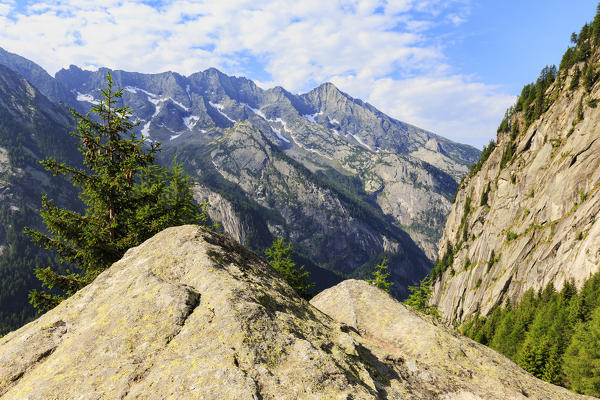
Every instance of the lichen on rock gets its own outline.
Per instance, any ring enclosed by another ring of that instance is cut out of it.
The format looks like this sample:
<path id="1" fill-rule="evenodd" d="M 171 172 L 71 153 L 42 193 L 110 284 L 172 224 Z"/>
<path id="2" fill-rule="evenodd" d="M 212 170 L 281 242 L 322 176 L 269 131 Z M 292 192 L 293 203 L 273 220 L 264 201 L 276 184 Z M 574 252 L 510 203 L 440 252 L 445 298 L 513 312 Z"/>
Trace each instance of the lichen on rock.
<path id="1" fill-rule="evenodd" d="M 536 380 L 501 356 L 415 315 L 388 295 L 361 281 L 347 281 L 317 296 L 310 304 L 298 296 L 262 258 L 222 235 L 192 225 L 166 229 L 139 246 L 128 251 L 122 259 L 100 275 L 94 282 L 38 319 L 0 339 L 0 399 L 386 399 L 508 398 L 520 388 L 532 398 L 578 398 L 565 390 Z"/>

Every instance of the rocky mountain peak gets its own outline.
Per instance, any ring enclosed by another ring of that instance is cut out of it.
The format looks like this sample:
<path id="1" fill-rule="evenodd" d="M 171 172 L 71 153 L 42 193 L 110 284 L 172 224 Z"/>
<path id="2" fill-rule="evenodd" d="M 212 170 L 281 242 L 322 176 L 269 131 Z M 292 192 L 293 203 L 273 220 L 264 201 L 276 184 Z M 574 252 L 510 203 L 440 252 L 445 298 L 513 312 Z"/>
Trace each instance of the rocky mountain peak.
<path id="1" fill-rule="evenodd" d="M 444 329 L 413 313 L 386 294 L 363 282 L 346 282 L 318 296 L 310 304 L 300 298 L 263 259 L 222 235 L 205 231 L 195 225 L 168 229 L 127 252 L 122 259 L 100 275 L 94 282 L 35 321 L 0 339 L 0 399 L 108 398 L 137 399 L 298 399 L 309 398 L 398 399 L 495 399 L 516 398 L 543 399 L 570 399 L 585 398 L 535 379 L 498 354 Z M 350 315 L 343 310 L 354 307 Z"/>
<path id="2" fill-rule="evenodd" d="M 325 82 L 320 85 L 316 88 L 312 90 L 318 93 L 324 93 L 326 94 L 331 93 L 335 95 L 343 93 L 331 82 Z"/>
<path id="3" fill-rule="evenodd" d="M 325 82 L 304 95 L 308 100 L 314 104 L 317 110 L 315 111 L 324 111 L 329 108 L 337 107 L 350 97 L 341 91 L 331 82 Z"/>
<path id="4" fill-rule="evenodd" d="M 7 51 L 0 47 L 0 64 L 5 66 L 19 73 L 24 77 L 47 97 L 54 102 L 63 102 L 70 106 L 75 106 L 75 100 L 66 88 L 49 75 L 42 67 L 27 59 L 18 55 Z"/>

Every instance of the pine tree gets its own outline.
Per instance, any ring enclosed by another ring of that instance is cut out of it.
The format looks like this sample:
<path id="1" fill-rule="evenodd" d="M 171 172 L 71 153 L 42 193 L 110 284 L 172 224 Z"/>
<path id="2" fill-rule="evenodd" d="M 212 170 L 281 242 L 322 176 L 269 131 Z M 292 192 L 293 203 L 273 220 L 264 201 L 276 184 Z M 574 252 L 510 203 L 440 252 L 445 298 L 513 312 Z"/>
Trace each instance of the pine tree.
<path id="1" fill-rule="evenodd" d="M 564 370 L 567 380 L 570 385 L 571 389 L 577 392 L 594 396 L 600 396 L 600 308 L 596 308 L 592 314 L 592 318 L 586 323 L 581 322 L 577 327 L 574 335 L 564 357 Z"/>
<path id="2" fill-rule="evenodd" d="M 373 272 L 373 279 L 367 279 L 366 281 L 379 288 L 386 292 L 390 292 L 389 291 L 394 282 L 389 282 L 388 278 L 390 274 L 388 271 L 387 259 L 388 258 L 384 257 L 380 264 L 376 265 L 375 269 Z"/>
<path id="3" fill-rule="evenodd" d="M 575 90 L 579 87 L 581 72 L 578 66 L 576 66 L 573 75 L 572 79 L 569 86 L 569 90 Z"/>
<path id="4" fill-rule="evenodd" d="M 175 161 L 172 170 L 154 165 L 155 155 L 159 150 L 159 144 L 155 142 L 148 144 L 145 138 L 138 138 L 133 130 L 136 125 L 130 121 L 131 113 L 129 107 L 118 107 L 117 103 L 122 95 L 122 90 L 115 90 L 111 75 L 106 75 L 107 88 L 101 90 L 103 100 L 92 108 L 93 117 L 88 113 L 84 115 L 72 111 L 77 120 L 77 131 L 71 134 L 80 140 L 79 150 L 84 156 L 85 168 L 81 169 L 48 158 L 41 163 L 55 175 L 65 175 L 81 190 L 80 197 L 86 207 L 84 214 L 60 208 L 50 199 L 43 196 L 41 214 L 49 234 L 26 228 L 25 232 L 38 244 L 57 253 L 63 262 L 74 270 L 61 275 L 49 267 L 36 269 L 36 275 L 48 289 L 54 289 L 49 292 L 33 290 L 30 294 L 30 302 L 41 311 L 55 306 L 66 297 L 88 284 L 99 274 L 113 263 L 121 258 L 127 249 L 137 245 L 167 227 L 189 223 L 205 223 L 207 219 L 204 209 L 206 204 L 197 205 L 193 200 L 190 179 Z"/>
<path id="5" fill-rule="evenodd" d="M 429 300 L 431 295 L 432 289 L 432 278 L 428 275 L 420 281 L 419 286 L 410 286 L 408 287 L 410 294 L 408 298 L 404 302 L 404 303 L 418 311 L 436 316 L 438 315 L 437 309 L 429 304 Z"/>
<path id="6" fill-rule="evenodd" d="M 265 250 L 266 257 L 270 265 L 277 270 L 290 286 L 295 289 L 297 293 L 304 297 L 308 297 L 310 289 L 315 285 L 309 281 L 309 272 L 304 270 L 303 266 L 297 267 L 291 258 L 291 244 L 286 244 L 282 238 L 278 238 L 272 243 L 271 247 Z"/>
<path id="7" fill-rule="evenodd" d="M 553 345 L 549 352 L 547 361 L 543 372 L 542 379 L 553 384 L 559 385 L 562 384 L 562 360 L 560 351 L 558 345 Z"/>

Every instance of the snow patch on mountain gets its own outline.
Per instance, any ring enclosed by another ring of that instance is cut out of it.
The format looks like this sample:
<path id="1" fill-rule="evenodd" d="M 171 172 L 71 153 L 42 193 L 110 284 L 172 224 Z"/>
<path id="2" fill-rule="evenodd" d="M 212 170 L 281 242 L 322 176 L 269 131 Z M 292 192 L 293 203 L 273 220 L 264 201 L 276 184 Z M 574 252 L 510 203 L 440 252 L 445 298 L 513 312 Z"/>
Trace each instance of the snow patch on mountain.
<path id="1" fill-rule="evenodd" d="M 185 117 L 184 116 L 183 121 L 188 130 L 192 130 L 193 126 L 196 124 L 200 117 L 199 116 L 191 115 L 192 116 Z"/>
<path id="2" fill-rule="evenodd" d="M 147 91 L 138 87 L 128 86 L 124 87 L 125 92 L 126 91 L 135 94 L 137 94 L 138 91 L 143 93 L 150 97 L 154 98 L 159 97 L 159 96 L 153 93 Z"/>
<path id="3" fill-rule="evenodd" d="M 136 94 L 140 91 L 148 96 L 148 100 L 156 106 L 160 103 L 170 100 L 175 104 L 186 111 L 189 111 L 189 108 L 181 103 L 175 100 L 171 97 L 162 97 L 156 94 L 147 91 L 138 87 L 126 86 L 124 90 L 131 93 Z M 189 89 L 189 84 L 186 88 L 186 90 Z M 189 97 L 189 91 L 188 94 Z M 190 99 L 191 101 L 191 96 Z"/>
<path id="4" fill-rule="evenodd" d="M 169 100 L 170 100 L 175 104 L 187 112 L 189 112 L 190 109 L 181 103 L 177 101 L 170 97 L 166 99 Z"/>
<path id="5" fill-rule="evenodd" d="M 94 99 L 93 95 L 89 94 L 84 94 L 77 91 L 76 94 L 77 95 L 76 98 L 77 101 L 83 101 L 96 105 L 100 104 L 100 102 Z"/>
<path id="6" fill-rule="evenodd" d="M 271 127 L 272 130 L 280 140 L 282 140 L 287 143 L 291 143 L 290 141 L 281 134 L 281 131 L 275 128 Z"/>
<path id="7" fill-rule="evenodd" d="M 224 105 L 216 103 L 209 101 L 209 104 L 214 108 L 222 115 L 226 118 L 233 123 L 237 122 L 236 121 L 228 116 L 227 114 L 223 112 L 224 106 Z"/>
<path id="8" fill-rule="evenodd" d="M 287 123 L 279 117 L 274 120 L 270 119 L 267 121 L 271 122 L 280 123 L 283 127 L 283 131 L 289 131 L 287 127 Z M 281 131 L 271 126 L 271 128 L 278 138 L 288 143 L 290 143 L 290 141 L 282 135 Z"/>
<path id="9" fill-rule="evenodd" d="M 264 119 L 268 121 L 270 121 L 269 120 L 261 110 L 259 109 L 254 108 L 249 105 L 245 103 L 239 103 L 253 111 L 255 114 Z"/>
<path id="10" fill-rule="evenodd" d="M 318 112 L 313 114 L 306 114 L 301 116 L 309 122 L 310 122 L 314 124 L 317 124 L 316 117 L 323 114 L 322 110 Z"/>
<path id="11" fill-rule="evenodd" d="M 257 115 L 267 121 L 271 123 L 280 123 L 283 127 L 284 130 L 287 130 L 287 126 L 285 121 L 280 118 L 272 119 L 267 118 L 263 112 L 258 109 L 254 108 L 249 105 L 245 103 L 240 103 L 245 106 L 251 110 Z M 270 125 L 272 130 L 280 140 L 282 140 L 287 143 L 292 143 L 286 138 L 285 138 L 280 130 Z"/>
<path id="12" fill-rule="evenodd" d="M 141 132 L 143 138 L 144 137 L 149 138 L 150 134 L 149 130 L 151 122 L 150 120 L 143 125 Z"/>
<path id="13" fill-rule="evenodd" d="M 351 134 L 352 137 L 362 146 L 366 148 L 370 151 L 375 151 L 367 144 L 359 137 L 357 135 Z"/>

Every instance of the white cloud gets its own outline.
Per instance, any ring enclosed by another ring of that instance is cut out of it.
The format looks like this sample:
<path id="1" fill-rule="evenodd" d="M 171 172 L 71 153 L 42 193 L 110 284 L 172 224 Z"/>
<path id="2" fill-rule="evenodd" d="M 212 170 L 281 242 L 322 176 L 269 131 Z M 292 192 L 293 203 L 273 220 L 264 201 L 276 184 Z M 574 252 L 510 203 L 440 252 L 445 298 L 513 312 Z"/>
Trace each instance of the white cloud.
<path id="1" fill-rule="evenodd" d="M 12 5 L 9 1 L 8 3 L 0 4 L 0 16 L 4 16 L 8 15 L 11 11 L 13 7 L 13 3 Z"/>
<path id="2" fill-rule="evenodd" d="M 310 0 L 194 0 L 166 1 L 156 8 L 139 1 L 97 0 L 61 0 L 47 3 L 39 2 L 18 13 L 7 4 L 0 7 L 0 46 L 41 64 L 50 74 L 67 65 L 100 66 L 143 72 L 175 71 L 188 74 L 214 66 L 224 71 L 254 78 L 270 75 L 262 85 L 281 85 L 292 91 L 303 91 L 330 79 L 351 95 L 367 100 L 394 117 L 450 137 L 479 145 L 494 134 L 495 126 L 511 99 L 493 86 L 487 86 L 452 72 L 452 67 L 446 64 L 443 51 L 430 36 L 432 27 L 460 25 L 469 17 L 468 0 L 340 0 L 336 1 Z"/>

